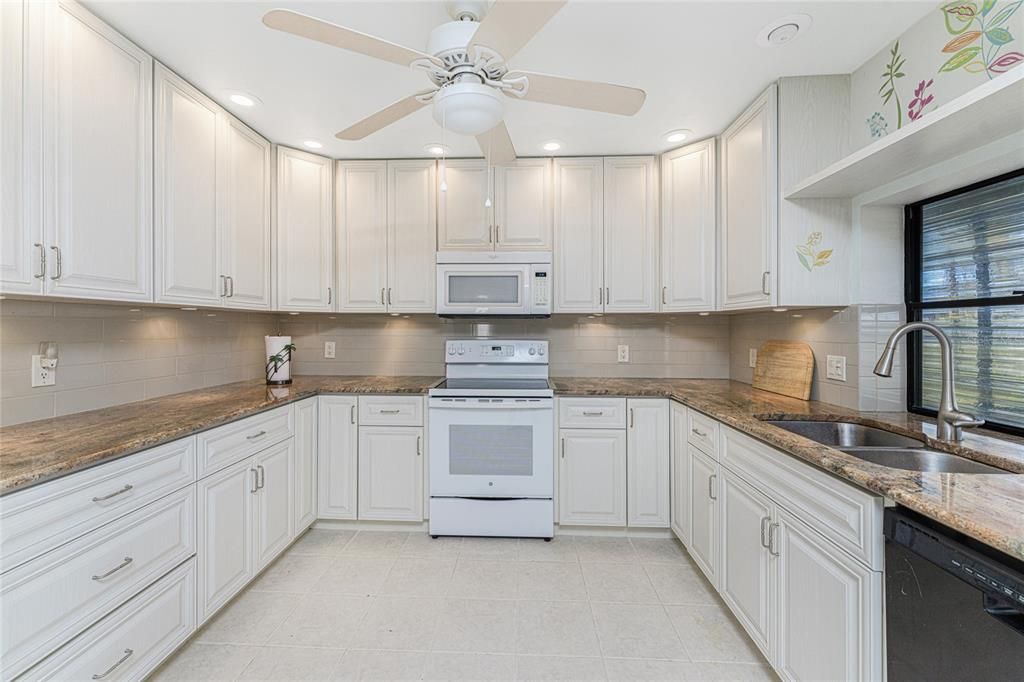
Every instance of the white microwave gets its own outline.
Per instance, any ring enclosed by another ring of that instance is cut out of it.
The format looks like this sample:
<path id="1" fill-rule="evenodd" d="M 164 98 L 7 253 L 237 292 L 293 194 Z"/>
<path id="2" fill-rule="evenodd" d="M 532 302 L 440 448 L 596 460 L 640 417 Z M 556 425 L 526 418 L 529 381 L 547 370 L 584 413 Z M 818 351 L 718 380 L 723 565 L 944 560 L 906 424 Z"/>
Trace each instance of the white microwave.
<path id="1" fill-rule="evenodd" d="M 492 316 L 547 317 L 551 315 L 551 252 L 483 252 L 439 251 L 437 255 L 437 315 L 447 317 L 488 317 Z"/>

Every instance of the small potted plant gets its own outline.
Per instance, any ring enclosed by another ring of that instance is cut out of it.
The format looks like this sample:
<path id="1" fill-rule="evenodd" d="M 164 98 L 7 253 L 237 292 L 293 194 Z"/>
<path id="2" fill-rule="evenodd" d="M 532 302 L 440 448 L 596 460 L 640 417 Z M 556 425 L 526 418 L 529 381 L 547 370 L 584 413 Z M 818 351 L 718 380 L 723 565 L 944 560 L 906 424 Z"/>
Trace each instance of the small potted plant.
<path id="1" fill-rule="evenodd" d="M 293 383 L 290 374 L 292 353 L 296 348 L 290 336 L 265 336 L 267 355 L 268 359 L 265 367 L 266 381 L 267 385 L 285 385 Z"/>

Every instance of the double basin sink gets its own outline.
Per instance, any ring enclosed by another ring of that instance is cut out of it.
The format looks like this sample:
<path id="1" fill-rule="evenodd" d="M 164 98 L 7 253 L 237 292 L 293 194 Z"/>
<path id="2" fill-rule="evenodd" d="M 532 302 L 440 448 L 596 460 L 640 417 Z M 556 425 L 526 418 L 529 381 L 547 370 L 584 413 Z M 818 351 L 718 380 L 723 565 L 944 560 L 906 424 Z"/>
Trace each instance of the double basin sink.
<path id="1" fill-rule="evenodd" d="M 885 430 L 851 422 L 835 421 L 767 420 L 765 422 L 824 445 L 835 448 L 862 460 L 893 468 L 924 472 L 1005 474 L 1010 472 L 966 458 L 927 447 L 922 440 Z"/>

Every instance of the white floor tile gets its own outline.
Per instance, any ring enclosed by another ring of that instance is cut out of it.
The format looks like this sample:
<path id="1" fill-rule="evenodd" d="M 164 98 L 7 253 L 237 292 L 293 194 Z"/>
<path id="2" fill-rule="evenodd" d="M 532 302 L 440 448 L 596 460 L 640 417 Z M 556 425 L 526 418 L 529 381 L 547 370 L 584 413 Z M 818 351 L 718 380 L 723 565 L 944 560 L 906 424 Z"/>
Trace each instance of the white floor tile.
<path id="1" fill-rule="evenodd" d="M 262 644 L 267 642 L 272 633 L 282 624 L 295 608 L 297 596 L 291 594 L 248 591 L 242 594 L 213 617 L 200 632 L 196 639 L 201 642 L 210 642 L 244 644 Z"/>
<path id="2" fill-rule="evenodd" d="M 665 607 L 678 634 L 684 643 L 691 659 L 697 661 L 760 663 L 763 659 L 755 646 L 725 607 L 721 605 L 671 605 Z"/>
<path id="3" fill-rule="evenodd" d="M 465 537 L 459 549 L 459 558 L 487 560 L 500 560 L 515 561 L 518 553 L 517 548 L 518 541 L 514 538 L 499 538 Z"/>
<path id="4" fill-rule="evenodd" d="M 603 659 L 597 658 L 554 656 L 537 656 L 519 655 L 516 660 L 517 668 L 517 679 L 525 681 L 542 681 L 563 682 L 569 680 L 580 682 L 597 682 L 606 680 Z"/>
<path id="5" fill-rule="evenodd" d="M 690 668 L 685 679 L 706 682 L 773 682 L 779 679 L 767 664 L 730 663 L 714 662 L 698 662 L 689 664 Z"/>
<path id="6" fill-rule="evenodd" d="M 355 531 L 345 530 L 332 530 L 310 529 L 294 543 L 288 554 L 325 555 L 334 556 L 338 555 L 355 535 Z"/>
<path id="7" fill-rule="evenodd" d="M 590 606 L 585 602 L 563 602 L 521 601 L 517 603 L 516 620 L 516 652 L 525 654 L 579 656 L 601 656 Z"/>
<path id="8" fill-rule="evenodd" d="M 374 599 L 361 623 L 357 633 L 352 640 L 352 646 L 356 648 L 425 651 L 429 650 L 442 605 L 442 600 L 430 598 L 387 597 L 382 596 Z"/>
<path id="9" fill-rule="evenodd" d="M 574 541 L 577 554 L 581 562 L 600 562 L 629 563 L 638 561 L 636 553 L 628 538 L 592 536 L 575 536 Z"/>
<path id="10" fill-rule="evenodd" d="M 495 653 L 515 653 L 515 602 L 502 600 L 448 599 L 443 604 L 435 627 L 431 645 L 434 651 Z"/>
<path id="11" fill-rule="evenodd" d="M 649 658 L 687 660 L 687 655 L 662 605 L 591 603 L 602 652 L 605 657 Z"/>
<path id="12" fill-rule="evenodd" d="M 636 603 L 654 603 L 660 601 L 642 565 L 638 564 L 582 563 L 582 570 L 589 598 L 594 601 Z"/>
<path id="13" fill-rule="evenodd" d="M 296 680 L 330 681 L 344 652 L 339 650 L 299 647 L 263 646 L 238 679 L 243 680 L 287 681 Z"/>
<path id="14" fill-rule="evenodd" d="M 460 558 L 454 572 L 449 596 L 457 598 L 515 599 L 516 589 L 518 568 L 516 563 L 511 561 L 497 561 Z"/>
<path id="15" fill-rule="evenodd" d="M 547 600 L 587 600 L 587 593 L 580 564 L 576 563 L 530 562 L 521 562 L 517 564 L 518 573 L 517 588 L 517 598 L 522 599 Z"/>
<path id="16" fill-rule="evenodd" d="M 547 542 L 542 539 L 528 538 L 519 539 L 517 545 L 517 553 L 519 561 L 542 561 L 565 562 L 577 562 L 578 558 L 574 541 L 572 536 L 558 536 Z"/>
<path id="17" fill-rule="evenodd" d="M 428 533 L 411 533 L 401 549 L 400 556 L 436 558 L 456 558 L 463 541 L 462 537 L 444 537 L 432 538 Z"/>
<path id="18" fill-rule="evenodd" d="M 677 562 L 686 559 L 687 555 L 681 543 L 673 538 L 631 538 L 631 542 L 641 562 Z"/>
<path id="19" fill-rule="evenodd" d="M 328 594 L 310 594 L 304 596 L 289 616 L 273 634 L 269 640 L 271 644 L 336 648 L 345 648 L 349 645 L 354 634 L 359 631 L 360 623 L 370 604 L 372 598 L 355 596 Z"/>
<path id="20" fill-rule="evenodd" d="M 448 595 L 453 584 L 453 574 L 456 569 L 456 559 L 405 557 L 399 557 L 392 566 L 391 571 L 380 590 L 381 594 L 395 596 L 439 597 Z"/>
<path id="21" fill-rule="evenodd" d="M 365 680 L 390 681 L 420 680 L 426 663 L 426 654 L 421 652 L 371 651 L 349 650 L 342 658 L 333 679 L 341 681 L 361 681 Z"/>
<path id="22" fill-rule="evenodd" d="M 431 653 L 423 679 L 434 681 L 510 681 L 515 679 L 515 656 L 506 654 L 456 653 Z"/>
<path id="23" fill-rule="evenodd" d="M 342 550 L 342 554 L 348 556 L 352 555 L 397 557 L 409 536 L 408 532 L 376 531 L 359 531 Z"/>
<path id="24" fill-rule="evenodd" d="M 704 577 L 700 570 L 688 560 L 671 563 L 660 563 L 646 564 L 644 568 L 660 600 L 666 604 L 719 604 L 718 598 L 713 588 Z"/>
<path id="25" fill-rule="evenodd" d="M 685 662 L 647 659 L 618 659 L 608 658 L 604 661 L 607 674 L 609 680 L 618 681 L 652 681 L 687 680 L 691 679 L 688 675 L 691 671 L 690 664 Z"/>
<path id="26" fill-rule="evenodd" d="M 260 651 L 261 647 L 248 645 L 208 644 L 194 640 L 156 671 L 152 679 L 163 681 L 202 681 L 235 680 Z"/>
<path id="27" fill-rule="evenodd" d="M 349 594 L 366 596 L 378 594 L 387 579 L 396 559 L 388 557 L 349 556 L 334 559 L 310 590 L 315 593 Z"/>
<path id="28" fill-rule="evenodd" d="M 281 557 L 264 571 L 251 587 L 252 591 L 272 591 L 277 592 L 306 593 L 312 590 L 317 581 L 327 570 L 334 559 L 330 556 L 318 555 L 306 555 L 289 553 Z"/>

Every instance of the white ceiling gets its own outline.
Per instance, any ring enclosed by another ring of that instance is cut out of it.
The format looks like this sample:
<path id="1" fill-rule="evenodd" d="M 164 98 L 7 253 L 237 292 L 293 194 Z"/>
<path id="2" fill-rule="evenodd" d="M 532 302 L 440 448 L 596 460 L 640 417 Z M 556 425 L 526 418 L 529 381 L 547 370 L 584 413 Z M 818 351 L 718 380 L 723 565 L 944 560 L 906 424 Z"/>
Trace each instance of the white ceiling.
<path id="1" fill-rule="evenodd" d="M 564 144 L 558 155 L 603 155 L 659 152 L 674 146 L 663 141 L 665 130 L 690 128 L 697 139 L 718 133 L 770 82 L 778 76 L 849 73 L 936 6 L 931 1 L 835 2 L 607 2 L 576 0 L 564 7 L 511 61 L 512 67 L 592 80 L 601 80 L 644 88 L 649 96 L 638 115 L 630 118 L 507 99 L 505 121 L 520 156 L 543 155 L 541 143 L 555 138 Z M 192 2 L 87 0 L 94 12 L 273 141 L 294 146 L 311 137 L 324 143 L 323 153 L 338 158 L 394 158 L 427 156 L 423 145 L 441 140 L 442 132 L 427 107 L 361 141 L 338 141 L 333 134 L 380 108 L 430 85 L 422 73 L 268 29 L 259 20 L 268 9 L 285 6 L 422 51 L 432 27 L 449 20 L 443 2 Z M 811 29 L 786 46 L 768 49 L 755 46 L 754 37 L 766 23 L 794 12 L 813 16 Z M 474 139 L 450 134 L 445 138 L 453 156 L 480 156 Z M 256 94 L 263 103 L 250 110 L 229 103 L 227 93 L 236 89 Z"/>

